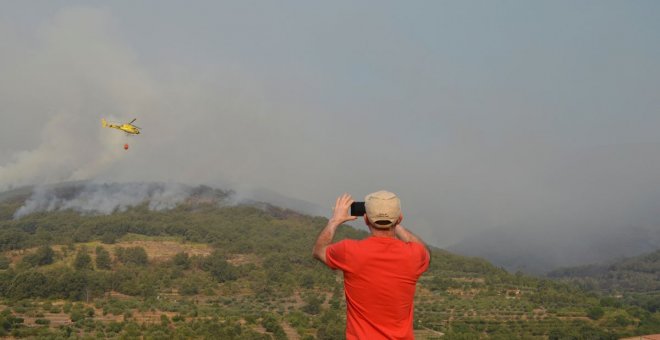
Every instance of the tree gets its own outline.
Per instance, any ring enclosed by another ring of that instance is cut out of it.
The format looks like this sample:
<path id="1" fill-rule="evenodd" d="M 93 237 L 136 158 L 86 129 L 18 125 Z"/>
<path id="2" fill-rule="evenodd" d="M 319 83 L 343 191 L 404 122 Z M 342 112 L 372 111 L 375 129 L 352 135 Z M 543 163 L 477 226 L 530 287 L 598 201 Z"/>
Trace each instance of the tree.
<path id="1" fill-rule="evenodd" d="M 601 318 L 604 314 L 604 311 L 602 307 L 598 306 L 596 306 L 589 308 L 587 311 L 587 316 L 593 320 L 597 320 Z"/>
<path id="2" fill-rule="evenodd" d="M 237 273 L 235 268 L 227 262 L 221 254 L 216 251 L 207 257 L 204 261 L 203 265 L 203 269 L 209 272 L 218 282 L 222 282 L 234 280 L 237 278 Z"/>
<path id="3" fill-rule="evenodd" d="M 90 256 L 85 249 L 80 249 L 76 255 L 74 262 L 74 268 L 77 270 L 93 270 L 92 260 Z"/>
<path id="4" fill-rule="evenodd" d="M 111 260 L 109 252 L 103 247 L 99 245 L 96 249 L 96 268 L 99 269 L 107 270 L 111 269 Z"/>
<path id="5" fill-rule="evenodd" d="M 144 248 L 140 247 L 130 247 L 126 248 L 118 247 L 116 249 L 116 253 L 117 259 L 121 262 L 125 264 L 133 264 L 141 266 L 144 266 L 148 264 L 148 257 Z"/>
<path id="6" fill-rule="evenodd" d="M 315 315 L 320 313 L 321 309 L 321 305 L 324 301 L 324 298 L 321 297 L 316 295 L 309 295 L 305 300 L 306 304 L 302 309 L 304 312 L 310 314 Z"/>
<path id="7" fill-rule="evenodd" d="M 37 250 L 34 254 L 29 254 L 24 257 L 22 261 L 32 267 L 47 265 L 53 263 L 55 254 L 52 248 L 46 245 L 44 245 Z"/>
<path id="8" fill-rule="evenodd" d="M 32 297 L 43 297 L 48 295 L 49 293 L 47 288 L 51 286 L 47 277 L 43 274 L 34 270 L 28 270 L 28 271 L 17 274 L 12 281 L 9 287 L 8 296 L 15 299 L 22 299 Z"/>
<path id="9" fill-rule="evenodd" d="M 174 265 L 183 269 L 189 269 L 191 262 L 188 254 L 184 252 L 180 252 L 175 255 L 172 260 Z"/>

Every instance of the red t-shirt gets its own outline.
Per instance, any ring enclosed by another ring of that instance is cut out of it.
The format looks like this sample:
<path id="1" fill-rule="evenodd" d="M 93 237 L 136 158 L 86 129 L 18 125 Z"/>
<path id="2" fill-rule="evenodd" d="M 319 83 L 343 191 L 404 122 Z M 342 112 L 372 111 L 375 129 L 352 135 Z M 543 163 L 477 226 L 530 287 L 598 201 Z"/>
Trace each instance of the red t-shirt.
<path id="1" fill-rule="evenodd" d="M 372 236 L 362 240 L 344 240 L 326 247 L 326 263 L 330 268 L 343 270 L 344 276 L 344 283 L 347 306 L 347 319 L 346 334 L 347 340 L 356 339 L 368 340 L 379 339 L 414 339 L 413 328 L 413 303 L 416 283 L 421 274 L 427 270 L 430 260 L 424 245 L 414 242 L 406 242 L 393 238 Z"/>

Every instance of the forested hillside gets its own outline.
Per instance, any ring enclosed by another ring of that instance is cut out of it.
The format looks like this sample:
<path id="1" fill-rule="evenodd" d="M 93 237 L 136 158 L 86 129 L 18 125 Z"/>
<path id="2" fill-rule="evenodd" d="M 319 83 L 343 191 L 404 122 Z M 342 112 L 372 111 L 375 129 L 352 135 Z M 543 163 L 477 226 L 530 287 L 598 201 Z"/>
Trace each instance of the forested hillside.
<path id="1" fill-rule="evenodd" d="M 28 196 L 16 194 L 0 196 L 0 305 L 0 335 L 19 337 L 85 338 L 121 338 L 174 339 L 200 338 L 221 339 L 339 339 L 343 337 L 345 313 L 341 274 L 329 270 L 311 256 L 312 245 L 319 231 L 328 222 L 325 218 L 308 216 L 266 204 L 233 205 L 228 203 L 229 193 L 202 187 L 198 193 L 172 209 L 158 211 L 150 210 L 147 203 L 110 214 L 83 214 L 70 210 L 32 213 L 17 219 L 13 217 Z M 660 332 L 660 312 L 618 302 L 570 285 L 507 272 L 481 259 L 458 256 L 439 249 L 432 249 L 431 265 L 420 281 L 416 295 L 415 330 L 418 339 L 505 339 L 518 338 L 535 339 L 606 338 Z M 335 239 L 367 237 L 366 233 L 343 225 Z"/>
<path id="2" fill-rule="evenodd" d="M 651 253 L 624 259 L 607 264 L 582 266 L 558 269 L 549 273 L 548 277 L 560 280 L 569 283 L 578 285 L 589 291 L 594 291 L 608 296 L 615 297 L 628 303 L 640 306 L 649 311 L 654 312 L 660 310 L 660 250 Z M 613 303 L 618 300 L 612 299 Z"/>

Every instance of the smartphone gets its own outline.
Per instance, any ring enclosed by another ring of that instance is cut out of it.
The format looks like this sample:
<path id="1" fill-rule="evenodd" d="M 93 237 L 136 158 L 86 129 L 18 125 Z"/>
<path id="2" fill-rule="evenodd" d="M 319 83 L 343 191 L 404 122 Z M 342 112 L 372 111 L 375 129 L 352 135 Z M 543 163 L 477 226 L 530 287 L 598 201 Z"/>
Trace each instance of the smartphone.
<path id="1" fill-rule="evenodd" d="M 353 202 L 350 208 L 350 212 L 351 216 L 362 216 L 366 214 L 365 202 Z"/>

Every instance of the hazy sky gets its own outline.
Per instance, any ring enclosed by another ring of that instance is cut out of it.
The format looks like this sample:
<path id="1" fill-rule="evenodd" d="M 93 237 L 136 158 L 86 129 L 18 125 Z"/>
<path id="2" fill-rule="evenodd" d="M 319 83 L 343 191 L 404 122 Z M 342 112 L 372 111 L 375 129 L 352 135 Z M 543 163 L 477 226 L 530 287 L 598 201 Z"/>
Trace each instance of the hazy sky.
<path id="1" fill-rule="evenodd" d="M 0 8 L 0 188 L 73 180 L 122 181 L 169 181 L 232 188 L 245 195 L 255 190 L 269 190 L 321 206 L 328 214 L 336 196 L 346 191 L 361 199 L 369 192 L 388 188 L 401 196 L 407 226 L 438 246 L 447 246 L 470 234 L 498 226 L 514 225 L 527 228 L 545 228 L 660 223 L 660 76 L 660 1 L 233 1 L 14 1 L 1 2 Z M 144 134 L 133 138 L 101 127 L 101 117 L 116 121 L 136 119 Z"/>

